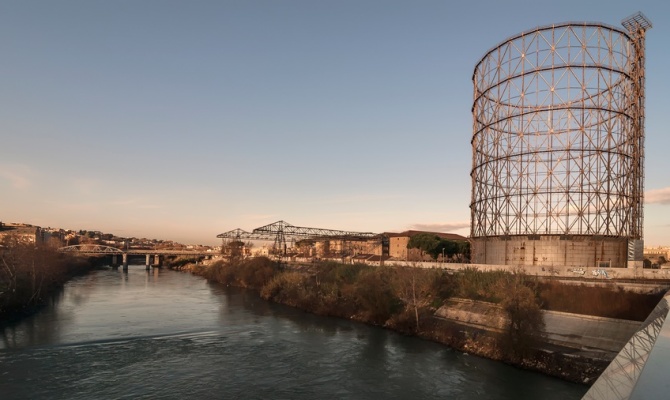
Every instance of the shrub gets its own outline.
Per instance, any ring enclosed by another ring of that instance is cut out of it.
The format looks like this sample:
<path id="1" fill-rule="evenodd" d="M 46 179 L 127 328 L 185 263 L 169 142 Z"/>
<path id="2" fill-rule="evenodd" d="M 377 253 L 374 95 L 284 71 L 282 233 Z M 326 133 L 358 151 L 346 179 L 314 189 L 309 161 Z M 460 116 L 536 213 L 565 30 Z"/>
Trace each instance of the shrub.
<path id="1" fill-rule="evenodd" d="M 368 267 L 360 272 L 354 286 L 354 295 L 361 312 L 365 319 L 377 324 L 383 325 L 392 315 L 402 309 L 402 303 L 398 297 L 394 292 L 390 281 L 391 277 L 388 270 L 381 267 Z"/>
<path id="2" fill-rule="evenodd" d="M 296 306 L 301 303 L 306 293 L 305 287 L 306 281 L 306 275 L 298 272 L 285 272 L 274 277 L 265 285 L 261 288 L 261 297 L 267 300 L 271 300 L 282 303 Z"/>
<path id="3" fill-rule="evenodd" d="M 496 288 L 500 281 L 508 281 L 511 277 L 511 273 L 504 271 L 481 271 L 475 268 L 466 268 L 455 275 L 455 283 L 454 294 L 459 297 L 477 300 L 489 301 L 498 303 L 501 299 Z"/>
<path id="4" fill-rule="evenodd" d="M 180 256 L 172 260 L 167 261 L 166 263 L 169 268 L 174 268 L 178 269 L 183 267 L 189 264 L 196 264 L 198 260 L 197 258 L 191 257 Z"/>
<path id="5" fill-rule="evenodd" d="M 436 270 L 431 276 L 431 288 L 430 290 L 433 295 L 431 306 L 435 308 L 438 308 L 443 305 L 445 301 L 454 295 L 455 291 L 455 284 L 453 276 L 442 270 Z"/>
<path id="6" fill-rule="evenodd" d="M 58 253 L 55 249 L 49 246 L 22 242 L 15 235 L 8 235 L 2 238 L 0 249 L 0 315 L 22 312 L 44 303 L 52 292 L 63 285 L 69 278 L 91 267 L 91 262 Z"/>
<path id="7" fill-rule="evenodd" d="M 320 264 L 319 263 L 317 275 L 320 281 L 331 282 L 336 282 L 339 284 L 351 284 L 356 280 L 360 272 L 370 268 L 369 266 L 362 264 L 344 264 L 333 262 L 325 262 Z"/>
<path id="8" fill-rule="evenodd" d="M 392 282 L 395 295 L 404 303 L 406 310 L 410 310 L 414 313 L 416 330 L 417 332 L 420 328 L 420 315 L 422 310 L 428 307 L 432 300 L 432 295 L 431 291 L 435 272 L 431 270 L 424 270 L 415 266 L 411 267 L 394 268 Z"/>
<path id="9" fill-rule="evenodd" d="M 507 316 L 508 320 L 507 330 L 503 339 L 503 344 L 506 348 L 506 352 L 514 358 L 523 358 L 533 349 L 544 334 L 545 325 L 539 302 L 534 291 L 525 284 L 521 276 L 517 276 L 511 280 L 500 280 L 498 290 L 501 295 L 501 305 Z"/>
<path id="10" fill-rule="evenodd" d="M 236 267 L 239 271 L 238 278 L 244 286 L 260 289 L 270 281 L 278 271 L 278 267 L 275 262 L 265 257 L 260 257 L 242 261 Z"/>
<path id="11" fill-rule="evenodd" d="M 217 261 L 203 269 L 197 268 L 192 272 L 211 280 L 224 284 L 252 288 L 259 290 L 273 278 L 279 271 L 277 264 L 273 261 L 264 257 L 260 257 L 247 260 Z"/>

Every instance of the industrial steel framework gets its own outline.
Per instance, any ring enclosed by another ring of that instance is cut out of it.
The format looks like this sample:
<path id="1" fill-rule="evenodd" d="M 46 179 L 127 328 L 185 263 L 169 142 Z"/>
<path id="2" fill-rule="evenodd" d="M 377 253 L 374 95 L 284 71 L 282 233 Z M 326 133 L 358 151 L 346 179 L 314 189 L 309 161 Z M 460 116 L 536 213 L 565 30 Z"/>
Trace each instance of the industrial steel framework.
<path id="1" fill-rule="evenodd" d="M 645 32 L 653 25 L 640 12 L 622 21 L 626 31 L 599 23 L 565 23 L 542 27 L 514 36 L 488 51 L 477 65 L 473 74 L 474 96 L 473 104 L 471 237 L 522 235 L 603 235 L 637 240 L 642 238 L 643 209 L 644 141 Z"/>
<path id="2" fill-rule="evenodd" d="M 274 247 L 286 250 L 286 237 L 315 238 L 335 238 L 347 240 L 365 240 L 379 237 L 379 235 L 371 232 L 357 232 L 318 228 L 302 227 L 295 226 L 283 221 L 279 221 L 254 229 L 252 233 L 257 234 L 270 235 L 274 235 Z"/>
<path id="3" fill-rule="evenodd" d="M 217 235 L 216 237 L 224 240 L 237 241 L 241 241 L 242 239 L 257 240 L 269 240 L 271 241 L 275 239 L 272 235 L 252 233 L 246 231 L 239 228 Z"/>
<path id="4" fill-rule="evenodd" d="M 385 243 L 388 249 L 388 238 L 382 235 L 369 232 L 359 232 L 328 229 L 320 228 L 300 227 L 292 225 L 284 221 L 277 221 L 277 222 L 256 228 L 251 233 L 238 228 L 218 235 L 216 237 L 225 240 L 235 240 L 239 241 L 243 239 L 271 241 L 274 241 L 273 248 L 284 253 L 286 252 L 286 242 L 287 238 L 310 238 L 314 239 L 325 238 L 349 240 L 366 240 L 375 238 L 379 238 L 384 246 Z"/>

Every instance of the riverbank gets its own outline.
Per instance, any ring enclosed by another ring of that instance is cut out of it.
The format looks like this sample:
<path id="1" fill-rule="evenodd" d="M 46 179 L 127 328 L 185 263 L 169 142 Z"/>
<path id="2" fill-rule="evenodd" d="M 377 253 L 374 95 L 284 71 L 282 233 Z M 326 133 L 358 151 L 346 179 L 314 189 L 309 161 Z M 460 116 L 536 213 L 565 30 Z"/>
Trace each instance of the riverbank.
<path id="1" fill-rule="evenodd" d="M 240 398 L 247 399 L 413 399 L 432 400 L 456 398 L 463 400 L 487 399 L 491 400 L 524 399 L 563 400 L 580 399 L 586 391 L 586 387 L 449 349 L 443 345 L 344 319 L 323 317 L 262 299 L 255 291 L 222 285 L 191 274 L 158 268 L 149 271 L 141 264 L 130 264 L 128 271 L 107 267 L 98 269 L 69 281 L 54 302 L 16 323 L 0 325 L 0 390 L 2 400 L 43 399 L 112 399 L 135 398 L 176 399 Z"/>
<path id="2" fill-rule="evenodd" d="M 86 258 L 79 258 L 57 252 L 56 250 L 47 246 L 36 246 L 31 243 L 22 243 L 11 238 L 2 243 L 0 250 L 0 320 L 5 321 L 17 320 L 33 313 L 51 300 L 52 296 L 58 292 L 69 279 L 87 272 L 94 267 L 95 260 Z"/>
<path id="3" fill-rule="evenodd" d="M 596 379 L 608 364 L 609 359 L 601 354 L 589 354 L 553 344 L 545 340 L 544 323 L 540 306 L 542 302 L 556 302 L 551 295 L 566 296 L 566 289 L 559 286 L 542 284 L 535 278 L 518 273 L 466 271 L 452 275 L 444 271 L 409 268 L 396 268 L 328 263 L 279 268 L 274 262 L 264 257 L 230 263 L 217 262 L 211 265 L 191 265 L 184 269 L 212 281 L 256 290 L 264 299 L 291 306 L 319 315 L 341 317 L 370 324 L 445 344 L 457 350 L 499 361 L 573 382 L 587 384 Z M 495 331 L 473 327 L 436 316 L 436 311 L 454 296 L 501 303 L 509 321 L 503 330 Z M 602 301 L 592 297 L 592 303 L 601 307 L 598 312 L 618 316 L 628 311 L 615 309 L 625 302 L 628 295 L 616 293 L 623 301 Z M 601 292 L 605 299 L 611 294 Z M 598 291 L 588 291 L 591 297 Z M 644 298 L 651 304 L 656 300 Z"/>

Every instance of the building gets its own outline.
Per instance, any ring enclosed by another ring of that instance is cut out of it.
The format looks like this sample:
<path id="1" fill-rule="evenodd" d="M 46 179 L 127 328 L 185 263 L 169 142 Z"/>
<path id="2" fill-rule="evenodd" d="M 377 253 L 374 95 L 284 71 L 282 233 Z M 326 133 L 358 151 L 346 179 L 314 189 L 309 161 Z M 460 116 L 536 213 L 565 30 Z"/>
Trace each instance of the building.
<path id="1" fill-rule="evenodd" d="M 644 256 L 645 260 L 649 260 L 654 268 L 661 266 L 670 266 L 667 264 L 670 259 L 670 247 L 664 246 L 657 247 L 644 247 Z"/>
<path id="2" fill-rule="evenodd" d="M 389 256 L 397 260 L 414 261 L 433 261 L 432 257 L 419 249 L 409 249 L 408 246 L 410 240 L 413 236 L 426 233 L 436 235 L 441 238 L 456 241 L 469 241 L 466 237 L 457 234 L 437 232 L 431 232 L 412 230 L 408 230 L 400 233 L 394 233 L 388 232 L 383 234 L 389 238 Z M 439 260 L 443 261 L 440 256 Z"/>
<path id="3" fill-rule="evenodd" d="M 28 224 L 14 223 L 0 223 L 0 243 L 6 237 L 12 236 L 17 238 L 20 243 L 41 243 L 43 237 L 42 228 Z"/>

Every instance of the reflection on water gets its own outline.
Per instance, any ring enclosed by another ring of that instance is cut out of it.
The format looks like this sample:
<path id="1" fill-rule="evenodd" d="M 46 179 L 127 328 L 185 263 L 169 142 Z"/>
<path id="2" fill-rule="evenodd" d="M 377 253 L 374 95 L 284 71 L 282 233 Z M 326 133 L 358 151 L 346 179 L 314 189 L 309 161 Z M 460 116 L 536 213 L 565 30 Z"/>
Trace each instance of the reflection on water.
<path id="1" fill-rule="evenodd" d="M 65 296 L 65 292 L 61 290 L 52 294 L 47 302 L 47 306 L 39 313 L 34 316 L 22 319 L 18 321 L 14 320 L 5 324 L 0 324 L 0 349 L 11 348 L 19 348 L 44 343 L 56 342 L 58 338 L 60 325 L 72 319 L 73 315 L 68 310 L 57 307 L 63 300 Z"/>
<path id="2" fill-rule="evenodd" d="M 587 388 L 453 351 L 443 346 L 345 320 L 319 317 L 262 300 L 255 293 L 210 283 L 189 274 L 157 269 L 145 271 L 144 266 L 131 266 L 127 274 L 120 270 L 101 270 L 70 282 L 51 307 L 13 326 L 0 327 L 0 391 L 3 399 L 40 398 L 238 398 L 276 399 L 355 398 L 365 399 L 392 398 L 522 399 L 527 398 L 563 399 L 580 398 Z"/>

